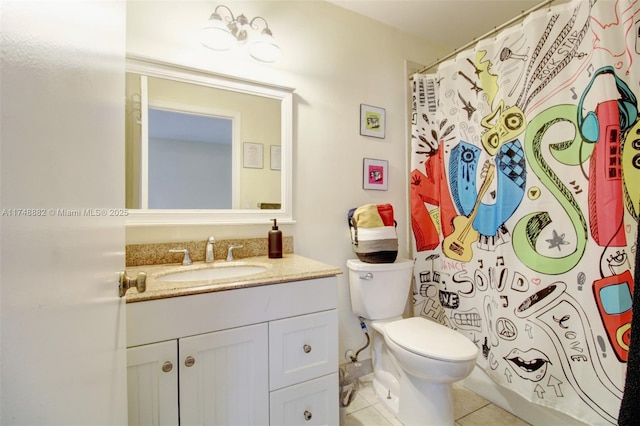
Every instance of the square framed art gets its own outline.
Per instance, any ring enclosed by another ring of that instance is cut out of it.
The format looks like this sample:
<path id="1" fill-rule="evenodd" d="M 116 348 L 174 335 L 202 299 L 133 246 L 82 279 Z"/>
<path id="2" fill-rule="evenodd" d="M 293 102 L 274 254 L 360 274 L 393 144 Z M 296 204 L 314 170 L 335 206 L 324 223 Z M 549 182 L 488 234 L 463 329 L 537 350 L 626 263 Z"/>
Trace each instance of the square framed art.
<path id="1" fill-rule="evenodd" d="M 363 189 L 380 190 L 388 190 L 388 161 L 375 159 L 363 158 Z"/>
<path id="2" fill-rule="evenodd" d="M 385 109 L 365 104 L 360 104 L 360 135 L 369 136 L 379 138 L 385 138 Z"/>

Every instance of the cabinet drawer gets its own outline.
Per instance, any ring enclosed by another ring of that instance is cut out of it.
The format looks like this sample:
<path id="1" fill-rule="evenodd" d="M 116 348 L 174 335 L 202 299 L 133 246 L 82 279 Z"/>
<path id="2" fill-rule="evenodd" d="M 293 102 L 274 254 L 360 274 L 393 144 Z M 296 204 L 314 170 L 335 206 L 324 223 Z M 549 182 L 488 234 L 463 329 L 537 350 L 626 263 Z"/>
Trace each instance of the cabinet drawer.
<path id="1" fill-rule="evenodd" d="M 269 322 L 269 355 L 270 377 L 270 390 L 276 390 L 290 385 L 335 372 L 338 368 L 338 349 L 337 310 L 331 310 Z"/>
<path id="2" fill-rule="evenodd" d="M 339 425 L 338 392 L 338 374 L 334 373 L 322 377 L 271 392 L 270 397 L 270 426 L 300 426 Z"/>

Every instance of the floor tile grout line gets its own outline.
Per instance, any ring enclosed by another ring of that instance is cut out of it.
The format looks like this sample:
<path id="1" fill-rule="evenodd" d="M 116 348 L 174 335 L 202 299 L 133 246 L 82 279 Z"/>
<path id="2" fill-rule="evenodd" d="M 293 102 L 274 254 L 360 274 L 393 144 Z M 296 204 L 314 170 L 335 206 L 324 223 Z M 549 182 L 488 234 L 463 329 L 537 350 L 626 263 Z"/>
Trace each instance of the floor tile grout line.
<path id="1" fill-rule="evenodd" d="M 375 407 L 376 405 L 375 403 L 371 403 L 365 399 L 362 398 L 368 405 L 362 407 L 347 414 L 349 416 L 358 412 L 365 410 L 369 408 L 373 408 L 379 414 L 384 417 L 384 414 L 382 413 Z M 465 418 L 484 408 L 488 406 L 495 405 L 488 401 L 485 404 L 469 412 L 462 416 L 455 418 L 454 421 L 456 422 Z"/>
<path id="2" fill-rule="evenodd" d="M 493 405 L 495 405 L 490 402 L 487 402 L 487 403 L 468 413 L 463 416 L 459 417 L 453 420 L 456 422 L 463 419 L 480 410 L 488 406 Z"/>

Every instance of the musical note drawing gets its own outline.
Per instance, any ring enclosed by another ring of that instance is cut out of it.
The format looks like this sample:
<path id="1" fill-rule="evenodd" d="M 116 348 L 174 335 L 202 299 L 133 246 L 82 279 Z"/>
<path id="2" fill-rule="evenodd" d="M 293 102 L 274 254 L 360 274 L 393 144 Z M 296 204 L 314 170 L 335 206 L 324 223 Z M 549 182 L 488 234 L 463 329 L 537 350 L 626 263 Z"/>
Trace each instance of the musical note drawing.
<path id="1" fill-rule="evenodd" d="M 453 225 L 454 231 L 443 240 L 443 250 L 446 256 L 452 259 L 464 262 L 469 262 L 472 258 L 472 253 L 471 244 L 478 239 L 479 234 L 477 230 L 472 227 L 473 222 L 476 216 L 478 207 L 482 199 L 486 193 L 495 175 L 495 165 L 486 161 L 483 167 L 482 176 L 484 180 L 479 190 L 474 206 L 468 216 L 458 215 L 453 220 Z"/>
<path id="2" fill-rule="evenodd" d="M 508 296 L 504 295 L 500 295 L 500 298 L 503 302 L 502 306 L 505 307 L 505 308 L 509 306 Z"/>
<path id="3" fill-rule="evenodd" d="M 572 93 L 572 99 L 575 100 L 578 98 L 578 97 L 575 91 L 575 87 L 573 87 L 570 89 Z"/>

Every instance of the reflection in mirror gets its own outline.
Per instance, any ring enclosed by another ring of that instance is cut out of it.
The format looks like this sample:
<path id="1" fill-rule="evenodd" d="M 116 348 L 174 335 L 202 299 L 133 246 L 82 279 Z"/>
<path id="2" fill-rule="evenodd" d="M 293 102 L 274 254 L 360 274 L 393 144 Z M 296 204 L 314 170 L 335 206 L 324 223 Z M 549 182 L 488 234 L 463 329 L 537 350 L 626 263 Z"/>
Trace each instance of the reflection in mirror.
<path id="1" fill-rule="evenodd" d="M 232 171 L 233 119 L 211 115 L 193 114 L 187 111 L 175 111 L 148 107 L 148 208 L 177 209 L 223 209 L 232 208 Z M 279 181 L 275 181 L 273 186 L 279 188 Z"/>
<path id="2" fill-rule="evenodd" d="M 188 69 L 129 58 L 126 79 L 127 108 L 126 128 L 126 205 L 131 214 L 127 224 L 196 223 L 260 223 L 265 218 L 278 217 L 281 222 L 291 221 L 291 117 L 292 89 L 255 84 Z"/>

